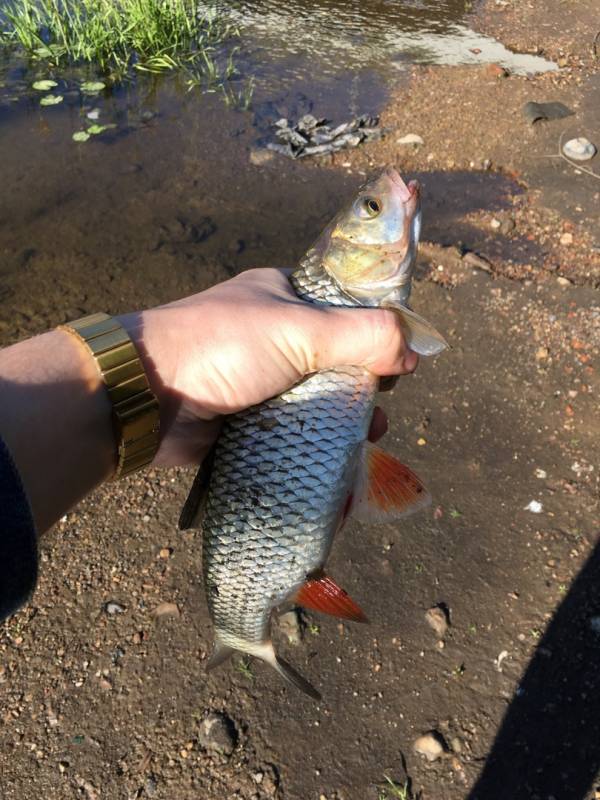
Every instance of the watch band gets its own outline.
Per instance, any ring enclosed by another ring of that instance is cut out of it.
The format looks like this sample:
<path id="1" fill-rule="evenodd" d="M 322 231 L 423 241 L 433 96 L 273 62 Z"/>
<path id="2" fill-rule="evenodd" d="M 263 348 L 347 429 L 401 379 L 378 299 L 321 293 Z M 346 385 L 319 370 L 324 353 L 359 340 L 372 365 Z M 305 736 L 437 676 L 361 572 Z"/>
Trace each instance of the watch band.
<path id="1" fill-rule="evenodd" d="M 134 345 L 126 331 L 118 321 L 104 313 L 96 313 L 65 324 L 58 327 L 77 336 L 86 346 L 96 361 L 111 400 L 118 440 L 118 463 L 114 478 L 129 474 L 147 465 L 153 460 L 159 446 L 159 403 L 151 389 L 141 361 Z"/>

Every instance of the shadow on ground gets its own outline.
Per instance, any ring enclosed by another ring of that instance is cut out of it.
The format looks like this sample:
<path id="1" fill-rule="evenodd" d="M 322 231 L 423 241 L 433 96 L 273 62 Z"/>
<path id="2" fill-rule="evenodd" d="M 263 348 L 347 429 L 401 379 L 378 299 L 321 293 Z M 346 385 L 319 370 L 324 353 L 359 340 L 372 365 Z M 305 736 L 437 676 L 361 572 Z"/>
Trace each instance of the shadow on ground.
<path id="1" fill-rule="evenodd" d="M 480 777 L 470 795 L 468 800 L 551 800 L 583 800 L 592 786 L 600 766 L 600 548 L 597 547 L 578 576 L 545 633 L 511 703 Z"/>

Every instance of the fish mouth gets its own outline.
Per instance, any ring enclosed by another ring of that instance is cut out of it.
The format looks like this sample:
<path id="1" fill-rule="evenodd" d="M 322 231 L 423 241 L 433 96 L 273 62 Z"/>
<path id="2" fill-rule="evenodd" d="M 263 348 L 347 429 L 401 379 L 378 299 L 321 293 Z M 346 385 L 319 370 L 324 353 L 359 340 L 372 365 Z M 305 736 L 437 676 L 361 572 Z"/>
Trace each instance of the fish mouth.
<path id="1" fill-rule="evenodd" d="M 405 205 L 419 200 L 421 188 L 418 180 L 411 180 L 407 185 L 394 167 L 390 165 L 386 167 L 384 173 L 390 180 L 400 201 Z"/>

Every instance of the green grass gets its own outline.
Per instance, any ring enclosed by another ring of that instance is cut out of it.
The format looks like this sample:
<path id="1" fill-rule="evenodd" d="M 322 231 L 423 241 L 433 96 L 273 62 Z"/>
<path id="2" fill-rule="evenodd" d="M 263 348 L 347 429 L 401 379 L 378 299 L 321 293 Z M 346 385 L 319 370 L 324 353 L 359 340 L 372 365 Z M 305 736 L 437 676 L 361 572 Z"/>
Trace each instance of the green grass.
<path id="1" fill-rule="evenodd" d="M 6 0 L 0 12 L 0 43 L 21 48 L 33 61 L 44 62 L 51 67 L 63 67 L 74 64 L 91 64 L 115 80 L 121 80 L 129 70 L 157 73 L 178 69 L 189 71 L 193 84 L 205 83 L 213 86 L 229 79 L 235 72 L 232 56 L 221 65 L 217 46 L 238 35 L 237 30 L 213 13 L 198 17 L 196 0 Z"/>
<path id="2" fill-rule="evenodd" d="M 379 791 L 378 800 L 406 800 L 412 800 L 412 793 L 410 790 L 409 782 L 407 781 L 402 785 L 392 780 L 386 775 L 384 775 L 386 785 L 381 787 Z"/>
<path id="3" fill-rule="evenodd" d="M 245 678 L 249 680 L 253 680 L 255 676 L 252 670 L 250 662 L 246 658 L 242 658 L 237 661 L 235 666 L 236 670 L 242 674 Z"/>

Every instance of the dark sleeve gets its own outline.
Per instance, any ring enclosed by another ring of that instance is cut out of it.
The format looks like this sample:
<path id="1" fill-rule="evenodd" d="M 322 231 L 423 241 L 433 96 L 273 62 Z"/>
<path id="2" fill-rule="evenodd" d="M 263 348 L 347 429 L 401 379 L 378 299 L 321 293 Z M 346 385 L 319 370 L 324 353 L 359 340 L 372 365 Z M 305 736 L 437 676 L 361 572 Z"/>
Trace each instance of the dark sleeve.
<path id="1" fill-rule="evenodd" d="M 29 503 L 20 477 L 9 451 L 0 437 L 0 621 L 13 613 L 29 599 L 35 587 L 37 576 L 37 539 L 35 527 Z"/>

